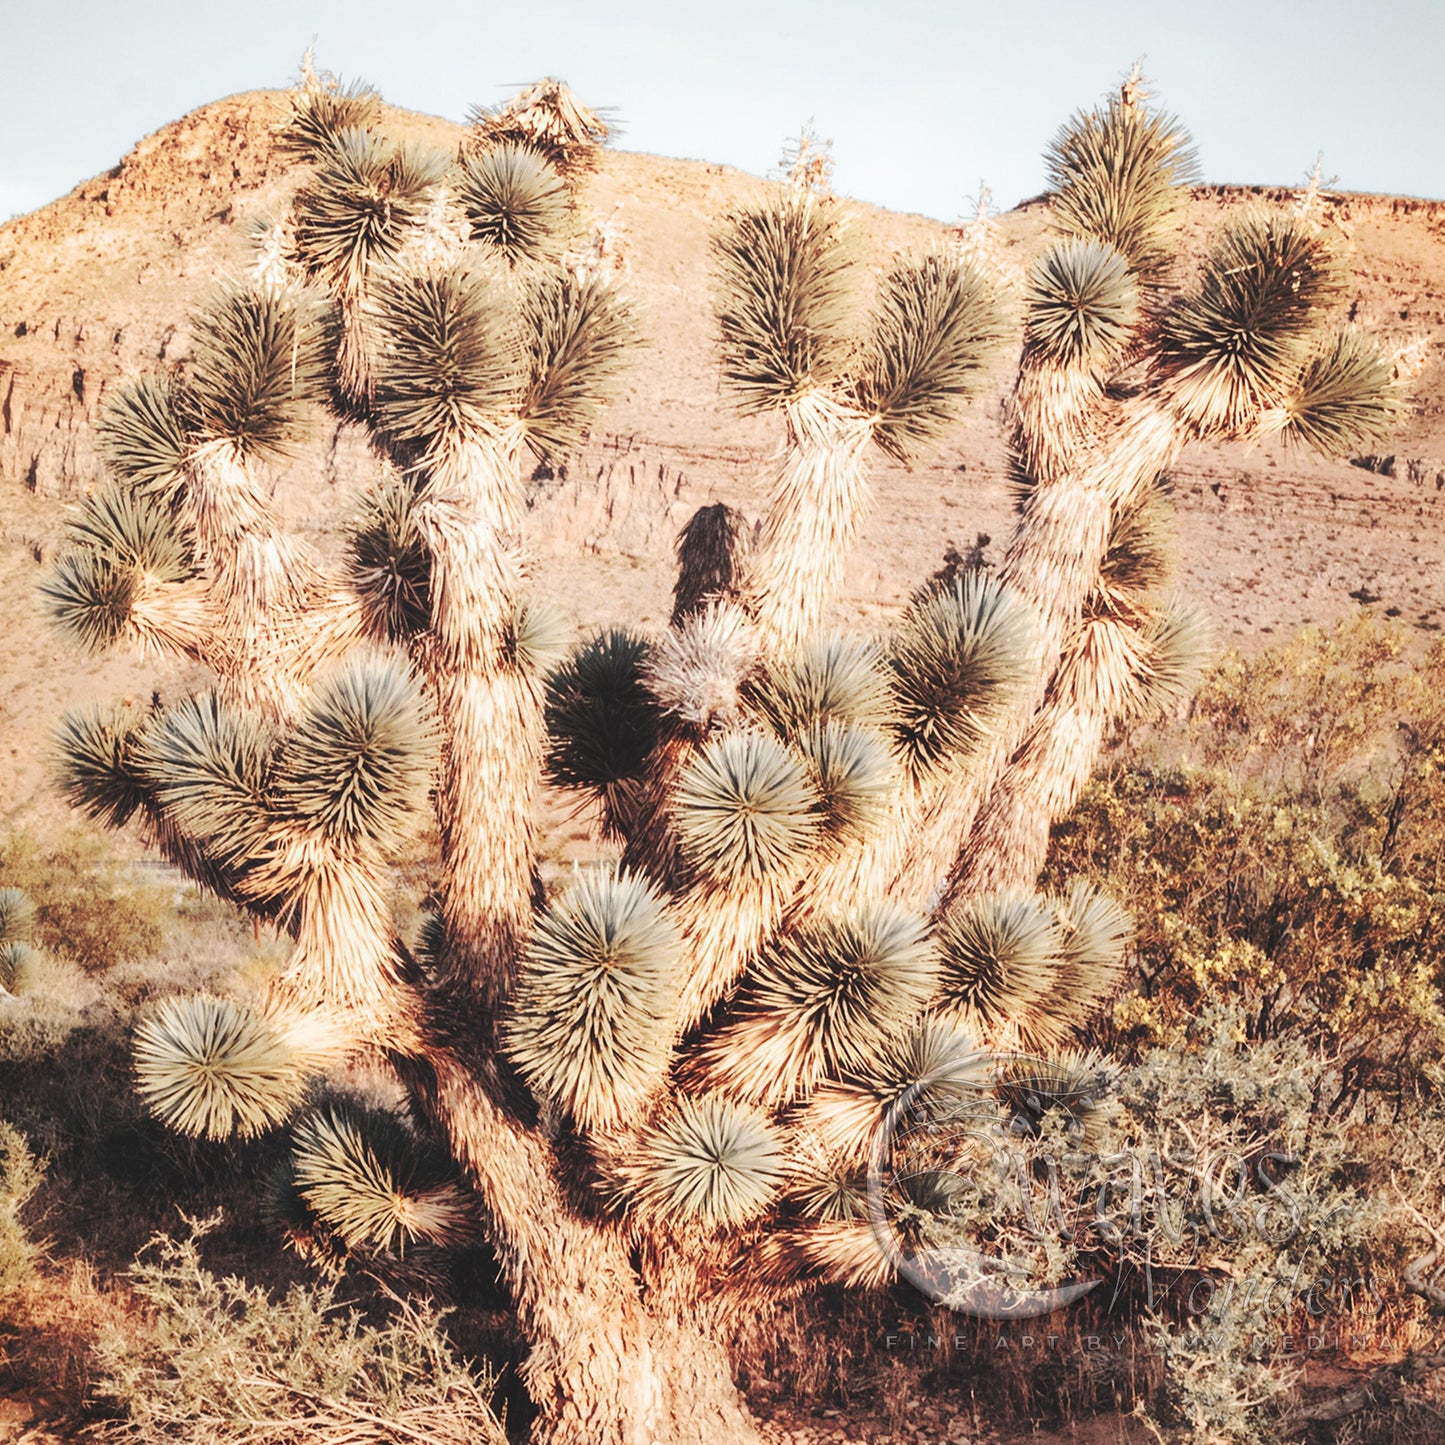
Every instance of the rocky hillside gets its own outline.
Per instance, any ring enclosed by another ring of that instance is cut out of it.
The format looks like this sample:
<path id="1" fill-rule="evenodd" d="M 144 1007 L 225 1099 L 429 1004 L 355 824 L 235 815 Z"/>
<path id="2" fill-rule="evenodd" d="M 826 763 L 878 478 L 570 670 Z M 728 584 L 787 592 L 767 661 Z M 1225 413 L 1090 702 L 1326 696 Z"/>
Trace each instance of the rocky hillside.
<path id="1" fill-rule="evenodd" d="M 285 99 L 267 91 L 230 98 L 200 110 L 141 142 L 117 167 L 42 210 L 0 228 L 0 600 L 11 626 L 0 658 L 0 808 L 14 820 L 44 804 L 43 733 L 72 698 L 99 690 L 148 696 L 153 673 L 118 662 L 79 664 L 44 631 L 32 593 L 39 565 L 63 528 L 65 503 L 99 478 L 90 430 L 117 378 L 185 357 L 187 309 L 217 278 L 247 269 L 249 223 L 277 209 L 288 182 L 270 139 Z M 1398 336 L 1421 335 L 1432 342 L 1414 413 L 1402 425 L 1391 456 L 1366 467 L 1319 464 L 1278 449 L 1189 451 L 1177 473 L 1184 586 L 1215 614 L 1221 641 L 1246 645 L 1373 604 L 1429 635 L 1445 623 L 1445 204 L 1376 197 L 1330 197 L 1327 218 L 1351 248 L 1356 318 Z M 720 392 L 709 340 L 707 236 L 716 218 L 763 183 L 724 167 L 615 152 L 590 184 L 584 204 L 625 246 L 644 333 L 628 390 L 586 452 L 556 476 L 538 472 L 528 540 L 538 571 L 579 624 L 619 619 L 658 624 L 666 617 L 672 537 L 695 506 L 721 498 L 756 511 L 760 465 L 777 439 L 766 424 L 732 417 Z M 874 475 L 879 501 L 850 571 L 841 618 L 860 624 L 894 606 L 952 545 L 996 556 L 1009 527 L 1000 413 L 1009 378 L 1002 370 L 932 465 L 908 472 L 880 461 Z M 329 424 L 307 457 L 275 476 L 278 500 L 323 544 L 368 458 L 350 429 Z M 872 261 L 939 237 L 936 223 L 845 202 Z M 1032 202 L 998 221 L 1004 263 L 1026 263 L 1043 233 L 1047 206 Z M 1256 193 L 1243 188 L 1200 188 L 1186 220 L 1190 247 Z M 391 128 L 450 148 L 461 129 L 442 121 L 392 111 Z"/>

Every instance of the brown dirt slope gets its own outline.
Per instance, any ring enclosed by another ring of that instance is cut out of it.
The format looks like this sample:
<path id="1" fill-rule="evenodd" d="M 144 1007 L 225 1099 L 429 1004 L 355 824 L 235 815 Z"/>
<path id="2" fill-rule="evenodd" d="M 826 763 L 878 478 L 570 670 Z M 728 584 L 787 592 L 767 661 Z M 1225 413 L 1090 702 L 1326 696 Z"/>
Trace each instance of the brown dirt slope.
<path id="1" fill-rule="evenodd" d="M 270 134 L 284 107 L 280 94 L 260 91 L 211 104 L 145 139 L 117 166 L 44 209 L 0 228 L 0 605 L 9 621 L 8 646 L 0 650 L 0 819 L 17 821 L 52 806 L 44 791 L 44 733 L 77 697 L 125 693 L 148 698 L 155 672 L 122 662 L 80 663 L 43 628 L 33 590 L 39 567 L 63 529 L 65 504 L 100 478 L 91 433 L 109 387 L 126 375 L 185 357 L 187 311 L 217 278 L 246 270 L 248 223 L 276 209 L 287 185 Z M 1367 602 L 1430 634 L 1445 621 L 1445 373 L 1438 362 L 1445 329 L 1445 203 L 1346 195 L 1327 199 L 1327 216 L 1352 252 L 1353 308 L 1360 321 L 1430 338 L 1432 359 L 1384 471 L 1316 463 L 1280 450 L 1194 449 L 1176 472 L 1184 587 L 1214 614 L 1222 641 L 1251 645 L 1309 622 L 1328 623 Z M 672 537 L 694 507 L 721 498 L 757 512 L 761 468 L 777 437 L 769 425 L 730 414 L 710 351 L 707 238 L 716 218 L 763 183 L 725 167 L 613 152 L 590 185 L 585 204 L 626 246 L 644 334 L 628 390 L 586 452 L 561 477 L 536 480 L 529 541 L 539 577 L 581 625 L 617 619 L 659 625 L 667 614 Z M 966 548 L 985 533 L 996 557 L 1010 523 L 1000 416 L 1009 376 L 1002 369 L 931 464 L 910 472 L 880 461 L 874 476 L 879 500 L 850 569 L 839 620 L 861 625 L 893 608 L 951 545 Z M 277 497 L 324 544 L 368 462 L 358 437 L 333 424 L 304 460 L 276 475 Z M 845 201 L 864 253 L 873 264 L 943 236 L 938 224 Z M 1226 214 L 1256 198 L 1248 188 L 1200 188 L 1186 217 L 1185 244 L 1195 249 Z M 1004 264 L 1026 263 L 1044 234 L 1047 207 L 1035 201 L 999 219 Z M 391 112 L 392 128 L 451 147 L 461 129 L 442 120 Z"/>

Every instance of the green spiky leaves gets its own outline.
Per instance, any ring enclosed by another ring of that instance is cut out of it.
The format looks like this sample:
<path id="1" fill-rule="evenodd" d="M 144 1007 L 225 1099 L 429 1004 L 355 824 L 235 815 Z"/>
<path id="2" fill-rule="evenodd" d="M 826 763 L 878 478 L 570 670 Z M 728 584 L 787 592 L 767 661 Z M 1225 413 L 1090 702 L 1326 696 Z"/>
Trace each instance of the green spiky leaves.
<path id="1" fill-rule="evenodd" d="M 1174 118 L 1115 98 L 1100 109 L 1078 113 L 1061 129 L 1046 152 L 1046 174 L 1052 192 L 1052 220 L 1062 233 L 1114 247 L 1145 282 L 1156 279 L 1171 260 L 1167 233 L 1182 201 L 1181 188 L 1195 176 L 1196 164 L 1186 133 Z"/>
<path id="2" fill-rule="evenodd" d="M 1197 282 L 1162 319 L 1158 367 L 1181 418 L 1201 432 L 1230 432 L 1253 425 L 1262 409 L 1289 406 L 1328 309 L 1341 295 L 1344 276 L 1326 236 L 1306 217 L 1255 208 L 1233 223 L 1208 255 Z"/>
<path id="3" fill-rule="evenodd" d="M 1001 709 L 1007 706 L 1023 679 L 1031 645 L 1032 624 L 1024 607 L 992 577 L 980 572 L 961 572 L 917 598 L 905 618 L 890 659 L 896 712 L 891 727 L 908 762 L 921 773 L 973 752 L 987 737 Z"/>
<path id="4" fill-rule="evenodd" d="M 326 401 L 337 336 L 330 311 L 301 291 L 272 287 L 223 289 L 192 322 L 193 354 L 188 384 L 200 439 L 225 442 L 243 456 L 274 459 L 288 456 L 302 436 L 313 407 Z"/>
<path id="5" fill-rule="evenodd" d="M 586 1129 L 608 1129 L 621 1124 L 661 1080 L 672 1044 L 670 1019 L 681 939 L 659 896 L 641 877 L 599 869 L 584 874 L 540 916 L 522 960 L 520 976 L 503 1030 L 506 1050 L 538 1098 L 551 1100 Z"/>
<path id="6" fill-rule="evenodd" d="M 140 489 L 110 488 L 86 499 L 70 525 L 70 545 L 43 579 L 39 589 L 57 626 L 88 652 L 101 655 L 125 639 L 183 650 L 194 642 L 199 624 L 199 598 L 172 586 L 187 581 L 195 571 L 190 541 L 161 497 Z"/>
<path id="7" fill-rule="evenodd" d="M 27 894 L 21 889 L 13 887 L 0 888 L 0 942 L 30 942 L 36 915 L 35 906 Z"/>
<path id="8" fill-rule="evenodd" d="M 819 799 L 823 827 L 828 836 L 839 842 L 851 842 L 866 836 L 888 813 L 897 788 L 898 773 L 887 739 L 876 730 L 831 721 L 814 725 L 797 740 L 798 749 L 809 764 Z"/>
<path id="9" fill-rule="evenodd" d="M 316 171 L 294 198 L 295 244 L 298 257 L 309 272 L 320 276 L 335 292 L 357 287 L 373 265 L 393 259 L 423 215 L 447 169 L 446 155 L 412 146 L 397 147 L 367 129 L 353 128 L 339 131 L 318 157 Z"/>
<path id="10" fill-rule="evenodd" d="M 1393 361 L 1375 339 L 1349 326 L 1338 332 L 1304 367 L 1297 382 L 1274 413 L 1265 413 L 1260 428 L 1264 433 L 1278 432 L 1326 458 L 1343 459 L 1379 446 L 1400 414 L 1401 396 L 1395 380 Z"/>
<path id="11" fill-rule="evenodd" d="M 490 150 L 463 158 L 457 188 L 457 199 L 468 220 L 472 239 L 498 251 L 509 263 L 543 260 L 554 249 L 571 204 L 566 185 L 551 164 L 536 152 L 516 144 L 504 144 Z"/>
<path id="12" fill-rule="evenodd" d="M 390 479 L 362 496 L 348 540 L 348 574 L 364 611 L 368 634 L 381 641 L 400 642 L 415 636 L 430 624 L 432 560 L 416 511 L 417 497 L 415 486 L 401 479 Z"/>
<path id="13" fill-rule="evenodd" d="M 1142 671 L 1137 679 L 1139 694 L 1136 709 L 1141 715 L 1177 706 L 1193 696 L 1203 672 L 1215 654 L 1214 634 L 1210 620 L 1198 607 L 1174 597 L 1149 619 L 1142 636 Z"/>
<path id="14" fill-rule="evenodd" d="M 417 1240 L 444 1247 L 459 1243 L 474 1233 L 466 1200 L 443 1156 L 425 1147 L 397 1116 L 377 1110 L 363 1111 L 334 1103 L 304 1118 L 294 1130 L 290 1177 L 297 1193 L 311 1211 L 350 1248 L 366 1248 L 399 1254 Z"/>
<path id="15" fill-rule="evenodd" d="M 978 375 L 996 356 L 1006 331 L 992 286 L 979 269 L 944 255 L 931 255 L 897 266 L 883 282 L 857 388 L 859 405 L 873 417 L 874 439 L 887 454 L 903 462 L 911 461 L 952 423 L 971 394 Z"/>
<path id="16" fill-rule="evenodd" d="M 546 764 L 550 778 L 560 786 L 604 790 L 641 775 L 656 742 L 658 725 L 657 708 L 643 681 L 642 666 L 649 648 L 645 640 L 622 629 L 611 629 L 580 645 L 548 681 L 545 718 L 548 732 Z"/>
<path id="17" fill-rule="evenodd" d="M 272 736 L 257 720 L 225 706 L 212 694 L 190 697 L 165 712 L 143 733 L 136 759 L 160 806 L 180 830 L 203 845 L 209 855 L 224 863 L 239 865 L 265 854 L 271 844 L 273 816 L 269 799 Z"/>
<path id="18" fill-rule="evenodd" d="M 140 766 L 137 747 L 142 735 L 142 719 L 128 710 L 92 707 L 67 712 L 57 729 L 54 747 L 58 787 L 69 803 L 111 828 L 120 828 L 153 797 L 151 786 Z"/>
<path id="19" fill-rule="evenodd" d="M 1123 254 L 1104 242 L 1072 238 L 1053 243 L 1029 271 L 1026 296 L 1028 338 L 1032 351 L 1058 368 L 1086 368 L 1100 375 L 1119 361 L 1129 344 L 1139 317 L 1137 286 Z"/>
<path id="20" fill-rule="evenodd" d="M 759 732 L 726 733 L 709 741 L 679 774 L 672 801 L 674 822 L 684 858 L 704 877 L 724 884 L 758 878 L 800 865 L 818 842 L 820 827 L 819 798 L 803 762 L 775 739 Z"/>
<path id="21" fill-rule="evenodd" d="M 107 467 L 116 478 L 135 487 L 170 492 L 178 482 L 189 446 L 184 418 L 190 409 L 187 400 L 168 376 L 154 373 L 126 383 L 113 393 L 104 408 L 98 429 L 98 449 Z"/>
<path id="22" fill-rule="evenodd" d="M 755 412 L 779 406 L 806 391 L 833 382 L 847 358 L 847 280 L 851 261 L 842 243 L 837 213 L 804 192 L 785 192 L 728 216 L 712 244 L 718 290 L 718 320 L 723 374 L 744 411 Z"/>
<path id="23" fill-rule="evenodd" d="M 577 450 L 603 406 L 616 394 L 634 332 L 632 311 L 610 282 L 597 275 L 550 269 L 531 280 L 522 300 L 522 327 L 525 338 L 525 379 L 519 410 L 529 446 L 541 457 L 555 459 Z"/>
<path id="24" fill-rule="evenodd" d="M 814 726 L 834 722 L 879 726 L 887 720 L 891 705 L 888 677 L 879 649 L 871 642 L 841 634 L 832 634 L 806 642 L 792 658 L 770 665 L 747 685 L 746 696 L 752 707 L 784 738 L 796 738 Z"/>
<path id="25" fill-rule="evenodd" d="M 639 1210 L 673 1223 L 694 1223 L 713 1228 L 739 1227 L 763 1212 L 776 1196 L 784 1178 L 781 1140 L 760 1112 L 715 1096 L 679 1099 L 675 1113 L 644 1135 L 633 1158 L 622 1171 L 624 1191 Z"/>
<path id="26" fill-rule="evenodd" d="M 271 785 L 276 808 L 334 842 L 382 853 L 395 849 L 425 800 L 431 769 L 430 735 L 419 691 L 409 673 L 395 662 L 362 658 L 349 661 L 313 690 L 304 713 L 286 738 L 276 757 Z"/>
<path id="27" fill-rule="evenodd" d="M 511 309 L 497 288 L 480 275 L 459 268 L 435 273 L 386 275 L 375 284 L 376 324 L 380 345 L 376 363 L 374 409 L 378 423 L 396 439 L 441 446 L 489 432 L 512 407 L 521 363 Z"/>
<path id="28" fill-rule="evenodd" d="M 0 940 L 0 997 L 17 995 L 25 991 L 31 983 L 40 954 L 28 943 L 18 939 Z"/>
<path id="29" fill-rule="evenodd" d="M 731 1095 L 774 1108 L 811 1091 L 822 1075 L 865 1068 L 917 1015 L 936 983 L 934 960 L 925 920 L 885 905 L 818 920 L 780 938 L 752 970 L 737 1006 L 738 1018 L 704 1049 L 699 1061 L 706 1075 Z"/>
<path id="30" fill-rule="evenodd" d="M 305 1080 L 282 1032 L 266 1017 L 230 1000 L 203 995 L 168 998 L 140 1022 L 135 1033 L 133 1059 L 138 1091 L 155 1117 L 181 1134 L 216 1139 L 254 1136 L 285 1123 L 301 1099 Z"/>
<path id="31" fill-rule="evenodd" d="M 978 1036 L 997 1038 L 1011 1027 L 1029 1038 L 1033 1015 L 1056 979 L 1061 959 L 1061 938 L 1054 911 L 1034 895 L 1000 894 L 978 898 L 963 912 L 942 919 L 936 932 L 941 964 L 940 1010 Z"/>
<path id="32" fill-rule="evenodd" d="M 291 92 L 289 114 L 277 131 L 277 149 L 284 155 L 289 155 L 306 162 L 315 162 L 325 157 L 347 131 L 363 130 L 379 120 L 382 99 L 373 87 L 362 82 L 352 82 L 346 85 L 330 84 L 317 80 Z"/>

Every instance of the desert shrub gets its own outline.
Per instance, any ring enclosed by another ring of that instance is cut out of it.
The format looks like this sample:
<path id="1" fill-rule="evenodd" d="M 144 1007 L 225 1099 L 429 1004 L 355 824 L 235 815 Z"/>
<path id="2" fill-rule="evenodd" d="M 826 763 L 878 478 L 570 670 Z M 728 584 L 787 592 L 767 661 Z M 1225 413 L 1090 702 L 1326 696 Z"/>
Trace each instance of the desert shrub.
<path id="1" fill-rule="evenodd" d="M 382 1321 L 369 1320 L 337 1296 L 335 1284 L 293 1287 L 280 1299 L 235 1277 L 219 1278 L 202 1265 L 199 1242 L 204 1223 L 184 1239 L 156 1236 L 134 1265 L 132 1286 L 145 1314 L 123 1330 L 108 1331 L 99 1340 L 99 1393 L 124 1413 L 104 1428 L 103 1438 L 144 1441 L 189 1442 L 257 1441 L 339 1445 L 343 1442 L 429 1439 L 439 1445 L 505 1445 L 506 1435 L 491 1405 L 492 1375 L 457 1359 L 436 1314 L 402 1302 Z"/>
<path id="2" fill-rule="evenodd" d="M 1445 650 L 1438 645 L 1422 662 L 1408 656 L 1404 634 L 1366 618 L 1325 634 L 1311 632 L 1253 659 L 1229 658 L 1215 671 L 1188 719 L 1154 735 L 1128 763 L 1115 759 L 1056 832 L 1049 867 L 1061 877 L 1080 872 L 1109 880 L 1131 908 L 1137 924 L 1133 986 L 1114 1014 L 1118 1041 L 1132 1046 L 1178 1041 L 1200 1009 L 1221 1000 L 1237 1003 L 1249 1039 L 1292 1037 L 1319 1046 L 1339 1063 L 1338 1079 L 1319 1104 L 1338 1113 L 1367 1092 L 1386 1091 L 1396 1099 L 1440 1084 L 1445 1063 L 1445 1015 L 1440 996 L 1445 950 Z"/>
<path id="3" fill-rule="evenodd" d="M 45 842 L 29 832 L 19 831 L 0 841 L 0 880 L 27 893 L 35 905 L 34 942 L 44 951 L 75 962 L 88 971 L 100 971 L 116 963 L 142 959 L 155 952 L 164 940 L 164 921 L 172 901 L 170 894 L 147 879 L 96 831 L 74 826 L 54 841 Z"/>
<path id="4" fill-rule="evenodd" d="M 40 1186 L 45 1174 L 45 1162 L 33 1153 L 24 1135 L 10 1123 L 0 1118 L 0 1303 L 31 1279 L 40 1250 L 31 1238 L 21 1215 Z"/>

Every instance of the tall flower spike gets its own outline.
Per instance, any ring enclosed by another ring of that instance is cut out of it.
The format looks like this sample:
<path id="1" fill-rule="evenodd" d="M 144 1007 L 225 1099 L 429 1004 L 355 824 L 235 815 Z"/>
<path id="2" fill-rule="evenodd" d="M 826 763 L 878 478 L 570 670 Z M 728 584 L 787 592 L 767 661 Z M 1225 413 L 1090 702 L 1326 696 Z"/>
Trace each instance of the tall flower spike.
<path id="1" fill-rule="evenodd" d="M 640 877 L 599 868 L 584 874 L 540 916 L 523 956 L 520 974 L 503 1028 L 504 1047 L 538 1098 L 552 1101 L 586 1129 L 606 1129 L 622 1124 L 663 1077 L 672 1044 L 670 1016 L 681 936 L 649 883 Z"/>

